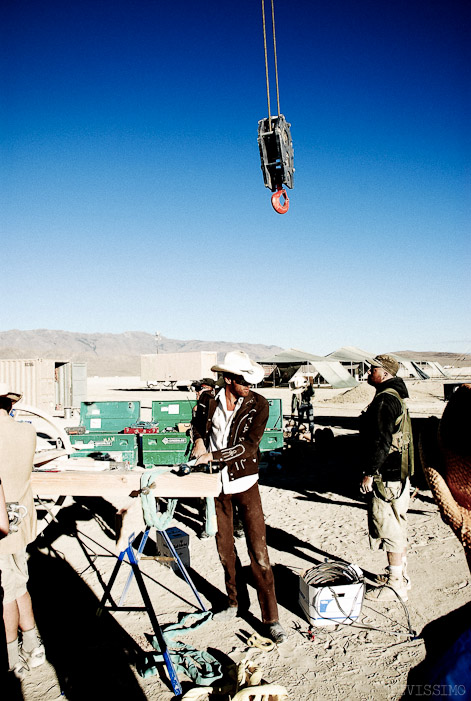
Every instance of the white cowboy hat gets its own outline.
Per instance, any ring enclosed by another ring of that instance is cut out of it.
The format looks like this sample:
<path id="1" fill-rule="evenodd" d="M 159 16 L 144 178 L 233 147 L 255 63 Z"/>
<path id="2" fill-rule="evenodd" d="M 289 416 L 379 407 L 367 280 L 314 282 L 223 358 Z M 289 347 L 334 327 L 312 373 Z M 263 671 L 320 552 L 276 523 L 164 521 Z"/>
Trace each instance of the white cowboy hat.
<path id="1" fill-rule="evenodd" d="M 0 382 L 0 397 L 6 397 L 10 399 L 15 403 L 22 398 L 22 393 L 15 392 L 10 389 L 10 385 L 6 383 Z"/>
<path id="2" fill-rule="evenodd" d="M 293 394 L 301 394 L 308 384 L 308 381 L 306 377 L 301 375 L 295 375 L 289 382 L 289 388 Z"/>
<path id="3" fill-rule="evenodd" d="M 214 371 L 242 376 L 246 382 L 256 385 L 264 378 L 265 372 L 263 367 L 250 359 L 246 352 L 240 351 L 230 351 L 225 356 L 224 361 L 220 364 L 212 366 L 211 371 Z"/>

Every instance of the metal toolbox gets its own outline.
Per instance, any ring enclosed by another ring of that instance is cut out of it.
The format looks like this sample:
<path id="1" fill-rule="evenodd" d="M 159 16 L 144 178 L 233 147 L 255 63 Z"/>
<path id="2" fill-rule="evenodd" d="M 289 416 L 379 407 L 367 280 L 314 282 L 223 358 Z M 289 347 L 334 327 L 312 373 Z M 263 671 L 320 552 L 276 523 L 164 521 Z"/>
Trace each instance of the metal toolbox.
<path id="1" fill-rule="evenodd" d="M 154 465 L 175 465 L 183 463 L 187 459 L 190 440 L 184 433 L 168 432 L 169 433 L 147 434 L 140 435 L 141 449 L 140 462 L 146 467 L 151 467 Z"/>
<path id="2" fill-rule="evenodd" d="M 193 413 L 193 407 L 197 404 L 195 400 L 184 399 L 186 400 L 158 400 L 152 401 L 152 421 L 157 422 L 161 432 L 167 427 L 175 427 L 180 423 L 187 423 L 191 422 Z"/>
<path id="3" fill-rule="evenodd" d="M 284 443 L 283 431 L 273 430 L 268 430 L 264 432 L 261 440 L 259 448 L 261 453 L 263 453 L 278 450 L 282 448 Z"/>
<path id="4" fill-rule="evenodd" d="M 137 438 L 135 434 L 124 434 L 113 432 L 95 432 L 79 435 L 69 435 L 72 446 L 76 449 L 71 456 L 88 456 L 100 459 L 108 453 L 113 460 L 119 462 L 127 462 L 133 467 L 137 464 L 138 452 Z"/>
<path id="5" fill-rule="evenodd" d="M 278 398 L 267 399 L 269 406 L 269 415 L 266 427 L 266 430 L 277 430 L 281 431 L 283 428 L 282 403 L 282 400 Z"/>
<path id="6" fill-rule="evenodd" d="M 138 421 L 140 416 L 140 401 L 100 401 L 98 402 L 82 402 L 80 413 L 80 425 L 85 426 L 86 430 L 90 432 L 119 432 Z"/>

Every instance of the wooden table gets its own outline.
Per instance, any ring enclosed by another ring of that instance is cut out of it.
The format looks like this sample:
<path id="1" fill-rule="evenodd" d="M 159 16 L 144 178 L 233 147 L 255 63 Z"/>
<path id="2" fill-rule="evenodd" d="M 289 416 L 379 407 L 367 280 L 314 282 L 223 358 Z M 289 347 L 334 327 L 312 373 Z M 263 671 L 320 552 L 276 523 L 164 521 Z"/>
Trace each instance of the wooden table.
<path id="1" fill-rule="evenodd" d="M 42 496 L 100 496 L 104 498 L 133 496 L 132 493 L 140 490 L 140 480 L 143 473 L 149 470 L 128 470 L 82 471 L 36 471 L 32 473 L 31 483 L 34 495 Z M 183 477 L 171 472 L 167 472 L 156 476 L 155 481 L 156 486 L 153 491 L 156 497 L 177 498 L 200 497 L 215 497 L 221 492 L 221 481 L 219 473 L 210 474 L 200 473 L 191 473 Z"/>
<path id="2" fill-rule="evenodd" d="M 135 469 L 131 470 L 123 470 L 118 469 L 101 471 L 36 471 L 32 473 L 31 483 L 34 496 L 53 497 L 71 496 L 80 497 L 101 497 L 111 503 L 116 509 L 116 552 L 119 553 L 127 547 L 127 541 L 131 533 L 138 533 L 145 530 L 146 524 L 144 523 L 139 495 L 141 474 L 150 470 Z M 216 497 L 221 491 L 221 481 L 220 474 L 191 473 L 182 477 L 170 472 L 155 476 L 155 487 L 152 492 L 156 498 L 183 498 Z"/>

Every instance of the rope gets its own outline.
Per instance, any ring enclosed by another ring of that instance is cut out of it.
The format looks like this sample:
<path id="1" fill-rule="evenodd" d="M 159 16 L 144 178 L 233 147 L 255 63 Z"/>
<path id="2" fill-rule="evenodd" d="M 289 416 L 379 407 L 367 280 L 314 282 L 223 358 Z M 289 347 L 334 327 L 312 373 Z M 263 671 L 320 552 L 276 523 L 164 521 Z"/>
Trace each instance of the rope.
<path id="1" fill-rule="evenodd" d="M 141 488 L 140 493 L 144 520 L 147 526 L 155 528 L 160 531 L 166 530 L 169 526 L 175 511 L 177 503 L 177 499 L 169 499 L 167 503 L 167 508 L 165 512 L 157 513 L 156 499 L 152 492 L 154 485 L 153 478 L 162 474 L 168 470 L 168 468 L 161 469 L 150 470 L 142 474 L 141 479 Z"/>
<path id="2" fill-rule="evenodd" d="M 280 105 L 279 94 L 278 73 L 277 62 L 276 39 L 275 25 L 274 4 L 274 0 L 271 0 L 272 16 L 273 39 L 274 49 L 275 74 L 276 78 L 276 87 L 277 99 L 278 117 L 280 114 Z"/>
<path id="3" fill-rule="evenodd" d="M 268 63 L 267 44 L 266 30 L 265 7 L 265 0 L 261 0 L 262 8 L 263 35 L 264 41 L 265 68 L 266 74 L 267 97 L 268 107 L 268 124 L 270 130 L 271 128 L 271 113 L 270 100 L 269 77 Z M 277 102 L 278 117 L 281 113 L 280 108 L 279 87 L 276 42 L 275 15 L 274 12 L 274 0 L 271 0 L 272 29 L 273 37 L 274 55 L 275 75 Z"/>
<path id="4" fill-rule="evenodd" d="M 262 6 L 263 31 L 264 45 L 265 64 L 266 76 L 267 99 L 268 105 L 268 113 L 269 129 L 271 129 L 271 120 L 270 101 L 269 78 L 268 66 L 267 45 L 266 33 L 265 10 L 265 0 L 261 0 Z"/>
<path id="5" fill-rule="evenodd" d="M 202 686 L 208 686 L 223 676 L 221 664 L 207 651 L 199 650 L 190 645 L 185 644 L 175 639 L 177 637 L 193 631 L 212 619 L 213 615 L 211 611 L 186 614 L 179 623 L 168 625 L 162 628 L 163 637 L 176 671 L 187 676 L 195 683 Z M 146 678 L 158 674 L 156 665 L 164 661 L 163 655 L 156 636 L 152 636 L 152 644 L 157 652 L 146 654 L 143 663 L 139 665 L 138 672 L 142 678 Z M 186 625 L 187 621 L 192 617 L 195 619 L 194 623 Z"/>
<path id="6" fill-rule="evenodd" d="M 328 589 L 335 600 L 340 611 L 345 617 L 345 621 L 331 621 L 337 625 L 347 625 L 353 628 L 368 630 L 373 630 L 394 635 L 403 635 L 404 633 L 397 631 L 393 631 L 364 624 L 359 624 L 356 620 L 351 617 L 360 594 L 363 598 L 363 590 L 359 591 L 353 602 L 350 612 L 346 613 L 342 608 L 336 592 L 329 587 L 363 582 L 363 577 L 358 575 L 356 571 L 352 566 L 339 563 L 326 562 L 316 566 L 304 573 L 303 578 L 307 584 L 316 587 L 320 589 L 324 587 Z M 384 585 L 393 590 L 404 611 L 407 620 L 408 634 L 413 640 L 417 634 L 412 628 L 408 609 L 404 602 L 394 589 L 388 585 Z M 313 605 L 317 615 L 322 618 L 327 618 L 317 609 L 317 597 L 314 597 Z"/>

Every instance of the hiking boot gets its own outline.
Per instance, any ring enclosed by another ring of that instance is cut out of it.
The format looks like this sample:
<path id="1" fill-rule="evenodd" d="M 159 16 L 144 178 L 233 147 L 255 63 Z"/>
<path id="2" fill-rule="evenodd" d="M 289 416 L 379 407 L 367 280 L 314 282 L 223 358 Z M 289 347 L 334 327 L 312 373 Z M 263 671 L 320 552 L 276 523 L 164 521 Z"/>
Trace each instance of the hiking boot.
<path id="1" fill-rule="evenodd" d="M 280 623 L 278 621 L 270 624 L 266 624 L 267 632 L 267 637 L 274 641 L 276 644 L 280 644 L 287 640 L 287 635 Z"/>
<path id="2" fill-rule="evenodd" d="M 41 642 L 39 645 L 29 652 L 25 651 L 23 647 L 21 651 L 21 656 L 27 664 L 30 670 L 31 669 L 41 666 L 45 662 L 46 658 L 44 645 Z"/>
<path id="3" fill-rule="evenodd" d="M 365 599 L 372 601 L 385 602 L 392 602 L 397 601 L 399 596 L 404 602 L 408 600 L 408 596 L 406 587 L 403 577 L 399 578 L 395 578 L 389 575 L 386 582 L 381 586 L 370 590 L 365 594 Z"/>
<path id="4" fill-rule="evenodd" d="M 9 669 L 9 673 L 13 675 L 20 681 L 24 680 L 25 677 L 29 669 L 25 661 L 21 659 L 13 667 Z"/>
<path id="5" fill-rule="evenodd" d="M 373 578 L 374 583 L 379 586 L 381 585 L 388 584 L 389 572 L 388 568 L 386 568 L 385 572 L 377 575 Z M 404 588 L 408 591 L 410 591 L 412 586 L 410 578 L 407 573 L 408 572 L 403 568 L 403 576 Z"/>

